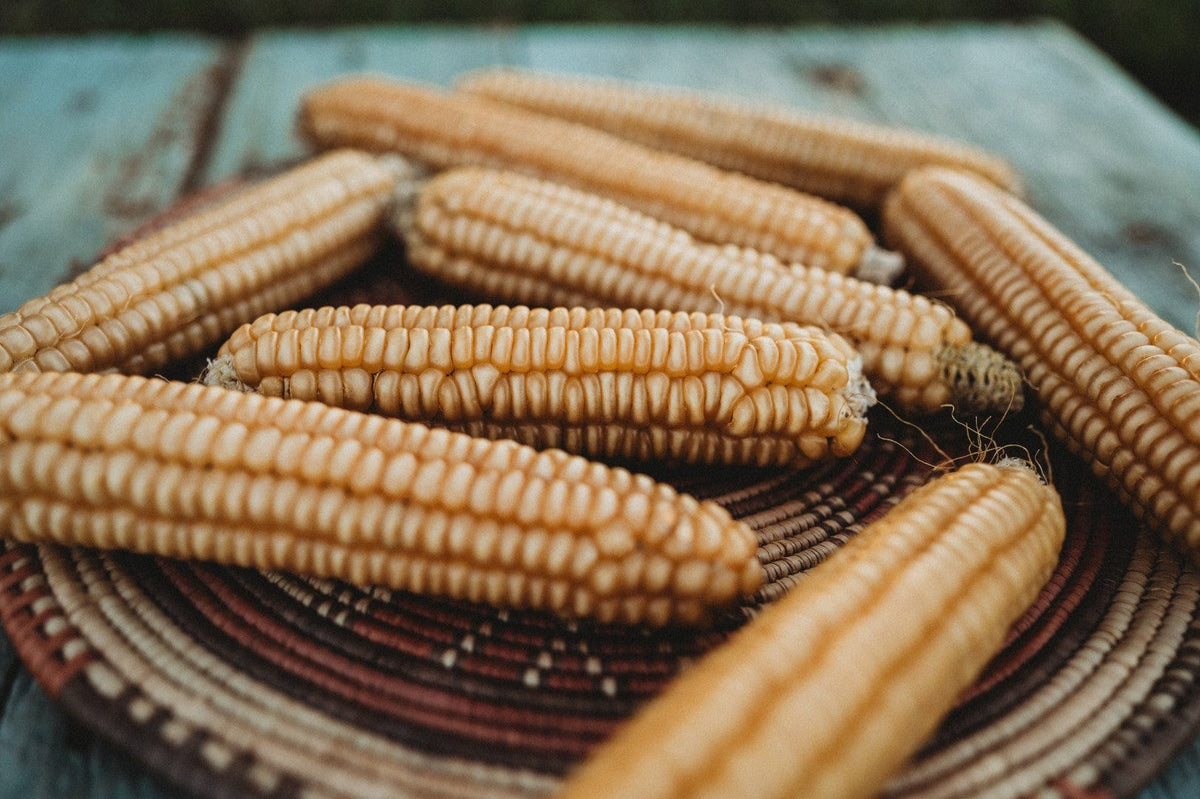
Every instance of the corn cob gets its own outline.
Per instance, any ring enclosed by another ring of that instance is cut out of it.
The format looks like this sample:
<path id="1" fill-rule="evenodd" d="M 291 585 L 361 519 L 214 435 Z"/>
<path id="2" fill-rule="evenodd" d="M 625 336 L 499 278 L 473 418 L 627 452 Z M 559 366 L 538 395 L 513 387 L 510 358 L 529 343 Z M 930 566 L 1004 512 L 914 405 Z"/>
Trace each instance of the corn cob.
<path id="1" fill-rule="evenodd" d="M 914 130 L 806 114 L 782 107 L 751 103 L 714 94 L 607 79 L 547 74 L 505 68 L 483 70 L 463 76 L 457 84 L 458 91 L 592 126 L 648 146 L 667 150 L 864 209 L 876 209 L 888 191 L 909 170 L 924 165 L 942 165 L 972 170 L 1010 191 L 1020 191 L 1020 181 L 1012 167 L 998 156 L 954 140 Z"/>
<path id="2" fill-rule="evenodd" d="M 890 236 L 920 264 L 926 281 L 946 290 L 965 318 L 1019 362 L 1036 394 L 1047 426 L 1079 454 L 1149 525 L 1200 552 L 1200 343 L 1160 319 L 1094 260 L 1025 204 L 969 174 L 931 168 L 913 173 L 898 188 L 885 207 L 885 223 Z"/>
<path id="3" fill-rule="evenodd" d="M 434 169 L 462 166 L 505 167 L 594 191 L 682 228 L 702 240 L 751 246 L 775 254 L 781 261 L 846 273 L 860 265 L 889 274 L 899 270 L 899 259 L 878 249 L 866 224 L 849 209 L 779 186 L 716 168 L 693 159 L 642 146 L 595 129 L 462 94 L 447 93 L 417 85 L 372 78 L 350 78 L 315 89 L 302 98 L 299 120 L 300 130 L 319 146 L 351 146 L 380 151 L 396 151 Z"/>
<path id="4" fill-rule="evenodd" d="M 763 578 L 753 533 L 714 503 L 697 501 L 651 479 L 554 450 L 542 453 L 511 441 L 494 441 L 327 406 L 134 376 L 51 373 L 0 376 L 0 531 L 20 540 L 111 548 L 281 570 L 518 607 L 546 608 L 565 615 L 634 622 L 699 621 L 713 605 L 728 604 L 753 591 Z"/>
<path id="5" fill-rule="evenodd" d="M 932 412 L 949 403 L 966 412 L 1018 410 L 1022 402 L 1020 375 L 1014 366 L 991 349 L 971 340 L 971 330 L 947 307 L 923 297 L 820 270 L 784 267 L 774 258 L 751 250 L 698 243 L 684 232 L 603 198 L 556 184 L 498 170 L 463 168 L 441 173 L 419 187 L 405 184 L 410 194 L 396 203 L 393 224 L 407 244 L 408 259 L 416 268 L 499 301 L 547 306 L 602 305 L 727 313 L 771 321 L 819 325 L 845 336 L 861 354 L 864 372 L 877 390 L 906 411 Z"/>
<path id="6" fill-rule="evenodd" d="M 270 309 L 288 305 L 337 279 L 365 260 L 381 241 L 383 216 L 400 167 L 361 152 L 334 152 L 296 168 L 111 254 L 78 278 L 0 317 L 0 371 L 102 371 L 147 372 L 216 344 L 237 326 Z"/>
<path id="7" fill-rule="evenodd" d="M 1002 644 L 1008 628 L 1033 601 L 1053 571 L 1066 526 L 1058 496 L 1025 466 L 972 464 L 927 483 L 856 537 L 727 641 L 694 665 L 596 751 L 567 782 L 558 799 L 803 796 L 807 799 L 871 797 L 919 746 Z"/>
<path id="8" fill-rule="evenodd" d="M 480 305 L 432 306 L 356 306 L 268 314 L 234 332 L 203 379 L 257 390 L 264 394 L 310 400 L 438 424 L 479 436 L 512 438 L 539 448 L 556 447 L 587 456 L 711 463 L 804 466 L 826 457 L 850 455 L 862 441 L 873 394 L 857 370 L 857 357 L 841 338 L 790 323 L 772 324 L 730 316 L 592 308 L 538 308 Z"/>

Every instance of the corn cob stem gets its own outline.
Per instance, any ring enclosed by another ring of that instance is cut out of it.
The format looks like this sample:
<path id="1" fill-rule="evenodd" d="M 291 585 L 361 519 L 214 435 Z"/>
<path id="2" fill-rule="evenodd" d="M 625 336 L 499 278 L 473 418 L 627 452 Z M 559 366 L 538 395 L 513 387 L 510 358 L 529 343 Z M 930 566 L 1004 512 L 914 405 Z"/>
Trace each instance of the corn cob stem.
<path id="1" fill-rule="evenodd" d="M 435 423 L 489 438 L 510 437 L 539 448 L 554 447 L 589 456 L 713 463 L 802 466 L 833 455 L 849 455 L 862 441 L 873 393 L 858 371 L 857 357 L 844 341 L 815 329 L 714 315 L 609 309 L 482 306 L 359 306 L 269 314 L 235 332 L 204 379 L 222 383 L 222 375 L 233 375 L 232 387 L 246 385 L 268 395 L 317 400 L 335 405 Z"/>
<path id="2" fill-rule="evenodd" d="M 775 254 L 780 260 L 840 272 L 851 272 L 875 243 L 864 222 L 850 210 L 818 198 L 707 165 L 693 159 L 642 146 L 595 129 L 462 94 L 450 94 L 422 86 L 381 79 L 347 78 L 311 91 L 302 101 L 299 123 L 303 132 L 319 146 L 351 146 L 380 151 L 396 151 L 436 169 L 467 165 L 505 167 L 594 191 L 682 228 L 702 240 L 751 246 Z"/>
<path id="3" fill-rule="evenodd" d="M 0 316 L 0 371 L 103 371 L 148 372 L 218 342 L 238 325 L 270 309 L 293 303 L 337 279 L 365 260 L 381 241 L 381 222 L 400 167 L 361 152 L 341 151 L 316 159 L 116 252 L 73 281 L 23 304 L 17 311 Z"/>
<path id="4" fill-rule="evenodd" d="M 1033 601 L 1053 570 L 1066 526 L 1057 494 L 1025 467 L 973 464 L 929 482 L 867 528 L 730 639 L 683 674 L 585 762 L 559 795 L 560 799 L 702 797 L 871 797 L 917 748 L 1000 647 L 1009 627 Z"/>
<path id="5" fill-rule="evenodd" d="M 811 115 L 778 106 L 755 104 L 715 94 L 608 79 L 538 73 L 507 68 L 493 68 L 469 74 L 457 82 L 458 91 L 592 126 L 648 146 L 663 149 L 861 208 L 873 209 L 881 203 L 887 191 L 911 169 L 934 164 L 972 170 L 1009 191 L 1019 191 L 1020 181 L 1012 167 L 997 156 L 957 141 L 914 130 Z"/>
<path id="6" fill-rule="evenodd" d="M 650 479 L 555 450 L 541 453 L 511 441 L 492 441 L 322 405 L 132 376 L 53 373 L 0 376 L 0 530 L 20 540 L 113 548 L 303 573 L 516 607 L 546 608 L 565 615 L 634 622 L 700 621 L 712 608 L 753 592 L 762 579 L 753 533 L 714 503 L 698 501 Z"/>
<path id="7" fill-rule="evenodd" d="M 1019 361 L 1037 394 L 1047 426 L 1073 449 L 1148 523 L 1195 552 L 1200 551 L 1200 343 L 1157 317 L 1095 261 L 1026 205 L 969 174 L 933 168 L 914 173 L 902 183 L 884 209 L 888 235 L 920 264 L 924 280 L 946 291 L 965 318 Z"/>
<path id="8" fill-rule="evenodd" d="M 495 300 L 545 306 L 600 305 L 727 313 L 750 318 L 821 326 L 846 337 L 862 355 L 863 369 L 875 388 L 903 409 L 928 414 L 950 403 L 963 412 L 1017 411 L 1022 405 L 1021 380 L 1015 366 L 982 344 L 972 342 L 970 329 L 946 306 L 917 295 L 814 269 L 784 267 L 775 258 L 752 250 L 697 243 L 687 233 L 601 197 L 556 184 L 500 170 L 462 168 L 444 172 L 423 183 L 407 183 L 395 206 L 393 225 L 406 243 L 409 260 L 416 268 Z"/>

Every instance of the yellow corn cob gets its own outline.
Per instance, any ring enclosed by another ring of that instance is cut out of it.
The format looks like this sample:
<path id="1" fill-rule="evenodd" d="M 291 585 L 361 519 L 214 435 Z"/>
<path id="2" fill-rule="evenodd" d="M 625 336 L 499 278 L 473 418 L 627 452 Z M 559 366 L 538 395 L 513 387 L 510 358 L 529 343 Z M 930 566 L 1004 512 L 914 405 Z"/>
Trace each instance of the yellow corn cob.
<path id="1" fill-rule="evenodd" d="M 295 302 L 347 273 L 372 253 L 381 239 L 383 214 L 399 174 L 399 158 L 390 164 L 365 153 L 341 150 L 309 162 L 113 253 L 78 278 L 0 317 L 0 371 L 104 371 L 147 372 L 221 341 L 236 326 L 268 310 Z"/>
<path id="2" fill-rule="evenodd" d="M 416 268 L 495 300 L 544 306 L 603 305 L 727 313 L 771 321 L 819 325 L 845 336 L 862 355 L 863 370 L 875 388 L 905 410 L 930 413 L 949 403 L 966 412 L 1015 411 L 1022 405 L 1020 374 L 1012 363 L 972 339 L 970 330 L 948 307 L 924 297 L 820 270 L 784 267 L 774 258 L 751 250 L 698 243 L 684 232 L 611 201 L 550 182 L 498 170 L 463 168 L 444 172 L 421 184 L 407 187 L 411 193 L 397 202 L 393 222 L 407 245 L 408 259 Z"/>
<path id="3" fill-rule="evenodd" d="M 885 220 L 890 236 L 920 264 L 926 280 L 944 290 L 966 318 L 1018 361 L 1037 394 L 1047 426 L 1068 444 L 1149 524 L 1200 552 L 1200 343 L 1160 319 L 1094 260 L 1025 204 L 969 174 L 929 167 L 905 179 L 885 206 Z"/>
<path id="4" fill-rule="evenodd" d="M 396 151 L 435 169 L 466 165 L 504 167 L 588 189 L 681 227 L 702 240 L 751 246 L 774 254 L 783 261 L 847 273 L 863 262 L 870 271 L 883 261 L 885 274 L 895 270 L 896 256 L 880 252 L 864 222 L 851 211 L 818 198 L 707 165 L 693 159 L 642 146 L 595 129 L 462 94 L 452 94 L 417 85 L 366 77 L 346 79 L 315 89 L 302 98 L 299 122 L 302 131 L 319 146 L 351 146 L 380 151 Z"/>
<path id="5" fill-rule="evenodd" d="M 660 148 L 862 208 L 875 209 L 892 186 L 911 168 L 935 164 L 972 170 L 1010 191 L 1020 191 L 1020 181 L 1012 167 L 996 155 L 948 138 L 902 128 L 806 114 L 783 107 L 759 104 L 713 94 L 616 80 L 538 73 L 505 68 L 484 70 L 464 76 L 456 86 L 462 92 L 603 129 L 650 147 Z"/>
<path id="6" fill-rule="evenodd" d="M 858 372 L 857 356 L 841 338 L 790 323 L 770 324 L 730 316 L 593 308 L 539 308 L 474 305 L 430 307 L 360 305 L 267 315 L 236 330 L 204 377 L 206 381 L 255 389 L 264 394 L 310 400 L 434 423 L 489 438 L 508 437 L 539 448 L 556 447 L 587 456 L 695 462 L 802 466 L 832 455 L 847 456 L 862 442 L 873 393 Z"/>
<path id="7" fill-rule="evenodd" d="M 112 548 L 296 572 L 517 607 L 546 608 L 562 614 L 628 622 L 699 621 L 713 605 L 727 604 L 754 591 L 763 578 L 753 533 L 714 503 L 697 501 L 651 479 L 556 451 L 539 452 L 511 441 L 492 441 L 329 406 L 133 376 L 50 373 L 0 376 L 0 530 L 20 540 Z"/>
<path id="8" fill-rule="evenodd" d="M 558 799 L 653 799 L 710 797 L 840 799 L 875 796 L 888 777 L 914 752 L 1003 643 L 1008 628 L 1033 601 L 1053 570 L 1066 526 L 1057 494 L 1025 467 L 977 464 L 939 478 L 911 494 L 733 636 L 694 665 L 596 751 L 566 783 Z"/>

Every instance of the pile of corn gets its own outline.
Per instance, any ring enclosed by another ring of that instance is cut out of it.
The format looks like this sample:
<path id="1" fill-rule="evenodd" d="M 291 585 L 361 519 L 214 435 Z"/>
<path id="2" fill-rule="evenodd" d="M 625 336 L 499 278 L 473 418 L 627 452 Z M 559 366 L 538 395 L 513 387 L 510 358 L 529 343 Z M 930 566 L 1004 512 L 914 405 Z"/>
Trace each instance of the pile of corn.
<path id="1" fill-rule="evenodd" d="M 310 91 L 297 113 L 300 128 L 322 155 L 107 256 L 84 275 L 0 318 L 0 517 L 8 537 L 214 560 L 625 623 L 702 623 L 715 608 L 747 599 L 764 580 L 753 532 L 722 508 L 603 461 L 618 458 L 796 468 L 856 451 L 877 401 L 900 414 L 1017 412 L 1028 384 L 1047 428 L 1067 442 L 1148 523 L 1187 548 L 1200 549 L 1200 345 L 1157 318 L 1021 200 L 1017 174 L 995 155 L 926 134 L 810 117 L 709 96 L 621 83 L 492 70 L 468 76 L 451 92 L 380 78 L 349 78 Z M 565 785 L 565 796 L 684 796 L 778 789 L 806 796 L 870 796 L 914 750 L 984 665 L 1052 572 L 1065 527 L 1057 494 L 1024 464 L 1010 462 L 951 470 L 910 496 L 649 706 Z M 410 266 L 479 297 L 479 304 L 432 307 L 369 305 L 288 310 L 366 261 L 388 235 L 402 239 Z M 222 344 L 198 385 L 137 377 Z M 806 718 L 804 753 L 763 763 L 756 741 L 786 738 L 796 718 Z M 891 286 L 901 270 L 954 305 Z M 857 211 L 880 216 L 887 250 Z M 833 673 L 842 689 L 834 696 L 820 689 Z"/>

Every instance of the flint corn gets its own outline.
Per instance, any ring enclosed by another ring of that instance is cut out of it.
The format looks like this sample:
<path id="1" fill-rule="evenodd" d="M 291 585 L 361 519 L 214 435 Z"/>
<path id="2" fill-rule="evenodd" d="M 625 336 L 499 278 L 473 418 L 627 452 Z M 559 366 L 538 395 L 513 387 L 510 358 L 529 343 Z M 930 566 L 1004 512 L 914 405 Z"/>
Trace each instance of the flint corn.
<path id="1" fill-rule="evenodd" d="M 851 799 L 875 796 L 891 774 L 912 755 L 1002 644 L 1008 629 L 1033 602 L 1053 571 L 1066 527 L 1058 495 L 1024 466 L 973 464 L 936 479 L 914 492 L 808 575 L 783 597 L 689 669 L 605 743 L 566 781 L 558 799 L 640 799 L 803 796 L 809 799 Z"/>
<path id="2" fill-rule="evenodd" d="M 846 273 L 860 266 L 890 275 L 899 268 L 898 259 L 876 247 L 870 230 L 854 212 L 819 198 L 717 168 L 690 158 L 642 146 L 594 129 L 476 97 L 380 78 L 347 78 L 315 89 L 302 98 L 298 126 L 317 146 L 350 146 L 379 151 L 394 151 L 434 169 L 462 166 L 505 167 L 593 191 L 684 229 L 702 240 L 751 246 L 775 254 L 781 261 Z"/>
<path id="3" fill-rule="evenodd" d="M 614 621 L 658 623 L 702 621 L 712 608 L 753 592 L 763 579 L 754 534 L 715 503 L 697 501 L 649 478 L 556 451 L 539 452 L 511 441 L 492 441 L 324 405 L 136 376 L 46 373 L 0 375 L 0 531 L 18 540 L 127 550 L 339 578 L 418 592 Z"/>
<path id="4" fill-rule="evenodd" d="M 595 127 L 651 147 L 660 148 L 860 208 L 875 210 L 891 187 L 909 170 L 924 165 L 942 165 L 972 170 L 1009 191 L 1019 192 L 1021 181 L 1011 166 L 994 154 L 948 138 L 909 129 L 808 114 L 781 106 L 756 104 L 711 93 L 607 79 L 541 73 L 503 68 L 483 70 L 466 75 L 455 85 L 459 91 Z"/>
<path id="5" fill-rule="evenodd" d="M 600 305 L 727 313 L 750 318 L 821 326 L 844 336 L 861 353 L 864 372 L 876 390 L 907 412 L 930 413 L 949 403 L 962 412 L 1002 412 L 1019 410 L 1023 400 L 1020 373 L 1010 361 L 972 339 L 971 330 L 946 306 L 921 296 L 821 270 L 785 267 L 772 257 L 748 249 L 710 245 L 695 241 L 689 234 L 606 199 L 557 184 L 499 170 L 463 168 L 443 172 L 422 184 L 406 184 L 407 195 L 394 206 L 393 225 L 406 243 L 409 262 L 418 269 L 497 301 L 547 306 Z"/>
<path id="6" fill-rule="evenodd" d="M 1088 462 L 1093 470 L 1150 525 L 1194 552 L 1200 552 L 1200 343 L 1159 318 L 1099 264 L 1027 205 L 970 174 L 931 168 L 913 173 L 887 202 L 884 220 L 889 237 L 918 263 L 923 280 L 945 292 L 964 317 L 1022 365 L 1048 428 Z"/>
<path id="7" fill-rule="evenodd" d="M 474 435 L 513 438 L 538 448 L 556 447 L 587 456 L 711 463 L 800 466 L 853 452 L 862 441 L 873 394 L 858 370 L 858 358 L 842 338 L 790 323 L 772 324 L 730 316 L 595 308 L 538 308 L 477 305 L 428 307 L 363 305 L 270 314 L 236 330 L 204 378 L 231 387 L 248 387 L 270 395 L 313 400 L 452 427 Z"/>
<path id="8" fill-rule="evenodd" d="M 397 166 L 362 152 L 338 151 L 313 160 L 113 253 L 75 280 L 0 317 L 0 371 L 99 371 L 148 372 L 222 341 L 236 326 L 274 308 L 285 307 L 337 279 L 367 259 L 381 241 L 383 216 L 398 176 Z"/>

